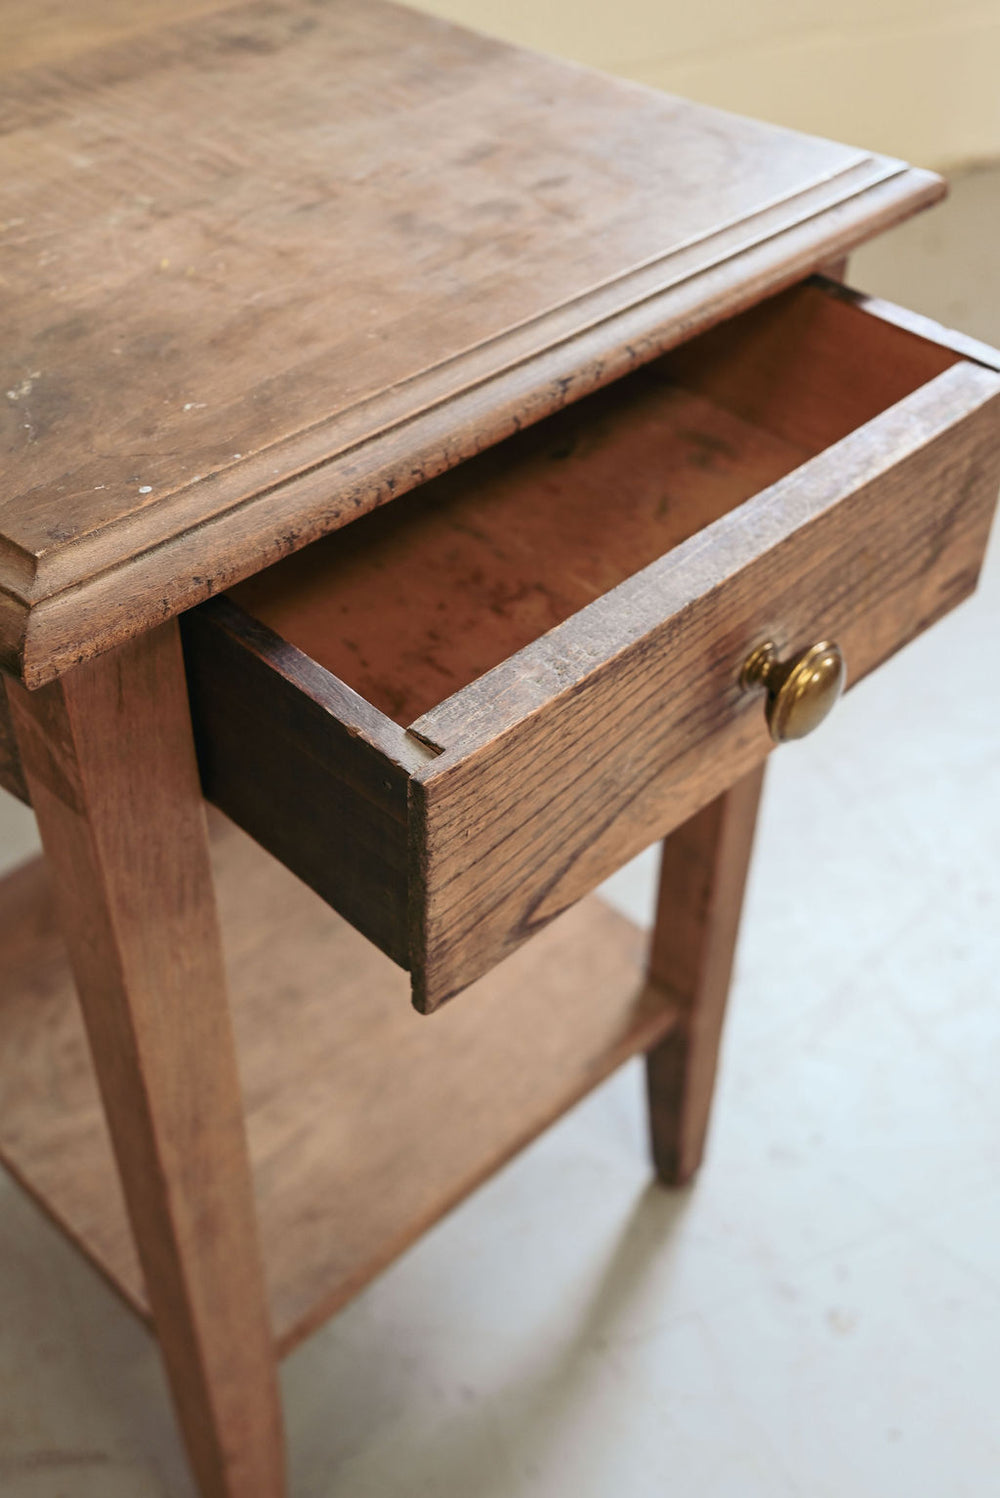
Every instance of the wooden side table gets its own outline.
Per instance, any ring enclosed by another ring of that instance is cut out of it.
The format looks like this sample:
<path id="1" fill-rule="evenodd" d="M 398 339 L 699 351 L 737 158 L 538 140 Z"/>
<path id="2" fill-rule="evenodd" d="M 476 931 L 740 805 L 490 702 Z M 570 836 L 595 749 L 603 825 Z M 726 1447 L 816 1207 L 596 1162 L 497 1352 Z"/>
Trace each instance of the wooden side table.
<path id="1" fill-rule="evenodd" d="M 688 1180 L 700 1158 L 763 766 L 773 741 L 813 727 L 843 684 L 864 675 L 974 588 L 1000 476 L 1000 356 L 814 274 L 942 192 L 938 179 L 887 159 L 725 115 L 537 57 L 376 0 L 173 5 L 92 3 L 37 15 L 0 3 L 0 65 L 5 487 L 0 513 L 0 781 L 35 807 L 46 855 L 0 885 L 0 1158 L 158 1333 L 190 1458 L 205 1498 L 277 1498 L 286 1490 L 275 1362 L 460 1198 L 630 1054 L 647 1052 L 654 1160 L 664 1182 Z M 653 947 L 590 891 L 655 838 L 665 839 Z"/>

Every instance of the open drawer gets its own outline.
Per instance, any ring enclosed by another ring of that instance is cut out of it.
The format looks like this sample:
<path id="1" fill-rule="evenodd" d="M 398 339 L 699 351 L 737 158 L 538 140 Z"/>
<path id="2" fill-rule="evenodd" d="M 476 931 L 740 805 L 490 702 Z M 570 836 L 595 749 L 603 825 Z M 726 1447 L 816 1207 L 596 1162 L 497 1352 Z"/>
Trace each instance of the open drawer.
<path id="1" fill-rule="evenodd" d="M 1000 478 L 1000 380 L 997 355 L 829 283 L 814 280 L 774 298 L 269 569 L 184 617 L 193 712 L 206 794 L 411 974 L 416 1006 L 429 1011 L 468 984 L 654 839 L 661 837 L 751 769 L 771 748 L 760 695 L 739 685 L 747 655 L 768 637 L 784 651 L 835 638 L 855 682 L 974 589 Z"/>

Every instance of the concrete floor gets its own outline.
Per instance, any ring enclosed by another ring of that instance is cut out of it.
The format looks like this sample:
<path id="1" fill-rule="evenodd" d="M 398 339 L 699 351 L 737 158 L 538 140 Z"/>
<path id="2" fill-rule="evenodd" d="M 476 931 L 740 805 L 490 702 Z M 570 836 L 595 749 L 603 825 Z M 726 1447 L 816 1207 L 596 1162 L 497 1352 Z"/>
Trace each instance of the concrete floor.
<path id="1" fill-rule="evenodd" d="M 672 1195 L 650 1185 L 638 1065 L 627 1067 L 422 1242 L 284 1365 L 294 1498 L 638 1498 L 987 1498 L 1000 1492 L 1000 1002 L 1000 694 L 985 652 L 1000 641 L 1000 549 L 995 545 L 980 595 L 851 694 L 817 736 L 773 757 L 749 898 L 708 1163 L 694 1189 Z M 0 1182 L 0 1492 L 11 1498 L 191 1498 L 152 1341 L 12 1184 Z M 1000 168 L 961 177 L 950 204 L 856 257 L 851 280 L 1000 344 Z M 611 895 L 643 919 L 650 909 L 652 860 L 647 855 L 612 881 Z M 10 864 L 32 848 L 31 819 L 6 800 L 0 807 L 0 856 Z"/>

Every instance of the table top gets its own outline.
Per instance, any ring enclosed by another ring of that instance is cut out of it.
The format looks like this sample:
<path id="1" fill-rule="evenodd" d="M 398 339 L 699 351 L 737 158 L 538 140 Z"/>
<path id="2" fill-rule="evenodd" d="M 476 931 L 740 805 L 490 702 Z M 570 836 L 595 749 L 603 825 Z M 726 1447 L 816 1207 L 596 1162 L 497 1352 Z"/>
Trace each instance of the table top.
<path id="1" fill-rule="evenodd" d="M 0 507 L 0 665 L 33 685 L 203 599 L 835 257 L 943 192 L 939 179 L 883 157 L 728 115 L 524 51 L 379 0 L 278 0 L 230 5 L 184 0 L 168 9 L 149 0 L 51 0 L 36 6 L 0 0 L 0 431 L 6 480 Z"/>

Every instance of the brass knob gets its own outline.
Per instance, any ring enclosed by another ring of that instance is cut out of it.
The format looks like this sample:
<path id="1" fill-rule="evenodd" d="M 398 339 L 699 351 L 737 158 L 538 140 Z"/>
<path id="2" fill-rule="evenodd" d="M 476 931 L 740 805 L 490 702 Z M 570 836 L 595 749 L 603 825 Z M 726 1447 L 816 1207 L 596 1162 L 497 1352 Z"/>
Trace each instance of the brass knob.
<path id="1" fill-rule="evenodd" d="M 779 662 L 777 649 L 773 642 L 768 641 L 754 649 L 743 666 L 740 681 L 744 688 L 762 684 L 767 691 L 766 718 L 771 737 L 777 742 L 802 738 L 811 732 L 826 718 L 841 694 L 846 674 L 845 661 L 839 646 L 829 641 L 818 642 L 785 662 Z"/>

